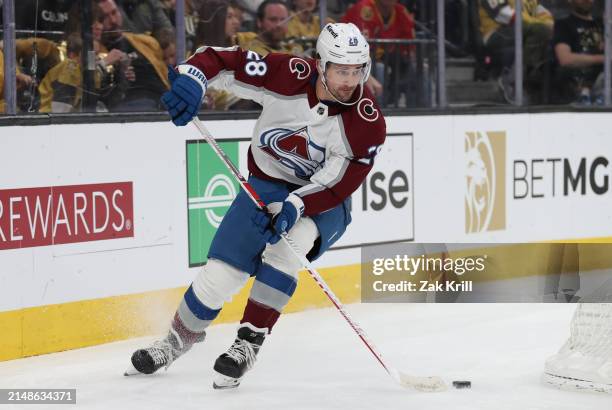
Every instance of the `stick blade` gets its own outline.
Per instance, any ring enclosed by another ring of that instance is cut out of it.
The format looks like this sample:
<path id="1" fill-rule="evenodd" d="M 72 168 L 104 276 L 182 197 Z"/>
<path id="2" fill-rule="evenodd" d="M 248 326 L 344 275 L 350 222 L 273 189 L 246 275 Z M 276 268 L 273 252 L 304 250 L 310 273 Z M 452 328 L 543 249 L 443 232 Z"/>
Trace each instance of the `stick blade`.
<path id="1" fill-rule="evenodd" d="M 435 376 L 428 377 L 412 376 L 406 374 L 398 371 L 398 376 L 397 380 L 401 386 L 405 388 L 414 389 L 421 392 L 439 392 L 446 391 L 447 387 L 446 383 L 439 377 Z"/>
<path id="2" fill-rule="evenodd" d="M 140 372 L 130 363 L 128 368 L 124 371 L 124 376 L 132 376 L 140 374 L 143 374 Z"/>

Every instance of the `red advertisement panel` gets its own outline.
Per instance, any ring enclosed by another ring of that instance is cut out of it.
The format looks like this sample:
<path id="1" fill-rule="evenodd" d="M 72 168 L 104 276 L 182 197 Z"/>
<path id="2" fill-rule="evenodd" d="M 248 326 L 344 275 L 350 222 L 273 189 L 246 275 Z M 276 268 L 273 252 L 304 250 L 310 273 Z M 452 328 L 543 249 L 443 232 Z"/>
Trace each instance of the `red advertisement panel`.
<path id="1" fill-rule="evenodd" d="M 110 183 L 0 190 L 0 250 L 121 238 L 134 237 L 133 217 L 133 182 L 117 182 Z"/>

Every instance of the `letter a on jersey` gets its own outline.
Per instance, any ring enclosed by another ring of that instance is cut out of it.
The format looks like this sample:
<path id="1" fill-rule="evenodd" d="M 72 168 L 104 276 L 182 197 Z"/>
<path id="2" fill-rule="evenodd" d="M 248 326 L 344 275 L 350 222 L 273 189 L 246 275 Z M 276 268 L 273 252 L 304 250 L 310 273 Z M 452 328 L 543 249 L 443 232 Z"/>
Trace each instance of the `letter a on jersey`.
<path id="1" fill-rule="evenodd" d="M 266 131 L 261 135 L 259 148 L 286 167 L 294 171 L 295 175 L 301 179 L 307 180 L 322 167 L 325 160 L 325 149 L 317 145 L 311 140 L 307 127 L 295 130 L 281 128 L 277 128 Z"/>

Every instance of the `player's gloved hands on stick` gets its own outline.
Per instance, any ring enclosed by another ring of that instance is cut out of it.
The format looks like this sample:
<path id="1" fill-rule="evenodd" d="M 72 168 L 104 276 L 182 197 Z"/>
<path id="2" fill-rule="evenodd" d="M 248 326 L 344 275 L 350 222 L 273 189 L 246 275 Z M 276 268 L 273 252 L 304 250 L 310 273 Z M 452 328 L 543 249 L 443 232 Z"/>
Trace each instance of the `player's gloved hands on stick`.
<path id="1" fill-rule="evenodd" d="M 271 216 L 265 211 L 258 208 L 253 208 L 253 211 L 251 215 L 251 220 L 254 226 L 257 231 L 261 236 L 263 241 L 269 242 L 274 233 L 270 228 Z"/>
<path id="2" fill-rule="evenodd" d="M 270 244 L 274 244 L 281 240 L 281 233 L 288 233 L 302 215 L 304 211 L 304 204 L 300 197 L 294 194 L 289 194 L 282 204 L 282 209 L 272 220 L 273 234 L 268 241 Z"/>
<path id="3" fill-rule="evenodd" d="M 180 65 L 175 69 L 170 66 L 168 68 L 168 78 L 171 85 L 170 90 L 164 93 L 161 98 L 162 102 L 167 109 L 171 117 L 174 124 L 178 126 L 183 126 L 187 124 L 196 116 L 207 88 L 207 80 L 204 74 L 200 70 L 193 66 L 189 65 Z"/>

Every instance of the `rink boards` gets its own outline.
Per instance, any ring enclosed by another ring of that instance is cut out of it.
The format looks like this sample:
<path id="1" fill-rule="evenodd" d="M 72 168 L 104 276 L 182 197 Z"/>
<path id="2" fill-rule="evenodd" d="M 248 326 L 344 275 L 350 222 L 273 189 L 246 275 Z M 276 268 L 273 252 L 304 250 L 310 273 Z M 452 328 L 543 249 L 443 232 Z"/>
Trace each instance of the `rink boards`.
<path id="1" fill-rule="evenodd" d="M 0 145 L 0 361 L 85 346 L 164 331 L 182 293 L 204 263 L 210 238 L 238 188 L 192 128 L 176 128 L 169 123 L 129 123 L 1 127 Z M 388 139 L 368 180 L 353 196 L 353 222 L 340 243 L 315 264 L 345 303 L 360 300 L 359 251 L 361 245 L 391 241 L 444 242 L 507 242 L 563 240 L 606 241 L 612 234 L 612 194 L 611 190 L 612 117 L 604 112 L 539 114 L 388 117 L 387 124 Z M 205 122 L 242 172 L 246 174 L 246 150 L 254 120 Z M 320 291 L 304 273 L 288 312 L 328 304 Z M 229 322 L 239 320 L 248 292 L 246 288 L 225 308 L 219 320 Z"/>

